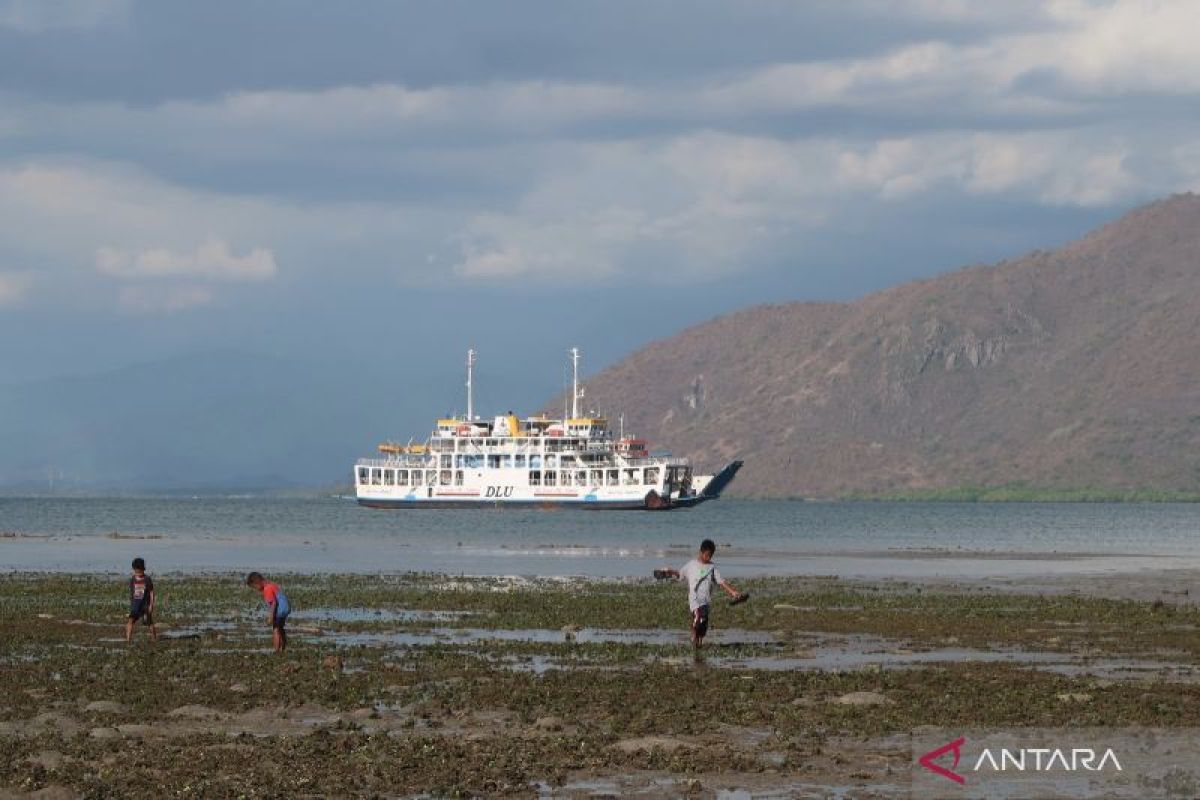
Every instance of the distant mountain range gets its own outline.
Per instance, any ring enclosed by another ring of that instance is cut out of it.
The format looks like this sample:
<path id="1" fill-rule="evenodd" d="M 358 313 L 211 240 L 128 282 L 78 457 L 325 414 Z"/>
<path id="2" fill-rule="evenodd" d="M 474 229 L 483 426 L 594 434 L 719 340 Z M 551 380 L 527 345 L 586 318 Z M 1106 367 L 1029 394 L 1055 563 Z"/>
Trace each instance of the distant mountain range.
<path id="1" fill-rule="evenodd" d="M 1066 247 L 900 286 L 848 303 L 795 303 L 749 308 L 648 345 L 587 381 L 586 405 L 626 418 L 626 428 L 713 468 L 734 457 L 747 461 L 731 492 L 744 495 L 819 497 L 954 492 L 964 488 L 1020 486 L 1065 489 L 1200 492 L 1200 198 L 1185 194 L 1140 209 Z M 245 490 L 322 486 L 348 481 L 352 462 L 384 438 L 424 437 L 435 415 L 462 410 L 462 365 L 419 349 L 392 363 L 374 358 L 288 359 L 234 352 L 203 353 L 104 372 L 0 387 L 0 491 Z M 484 410 L 536 408 L 562 369 L 552 366 L 546 383 L 532 384 L 496 359 L 484 363 Z M 561 396 L 546 408 L 561 413 Z"/>
<path id="2" fill-rule="evenodd" d="M 736 457 L 747 462 L 732 491 L 745 495 L 817 497 L 948 493 L 966 487 L 1024 487 L 1058 489 L 1200 491 L 1200 197 L 1188 193 L 1148 205 L 1057 250 L 1034 252 L 1015 260 L 971 267 L 870 295 L 850 303 L 794 303 L 753 307 L 652 343 L 587 381 L 587 403 L 612 415 L 626 414 L 626 428 L 712 467 Z"/>

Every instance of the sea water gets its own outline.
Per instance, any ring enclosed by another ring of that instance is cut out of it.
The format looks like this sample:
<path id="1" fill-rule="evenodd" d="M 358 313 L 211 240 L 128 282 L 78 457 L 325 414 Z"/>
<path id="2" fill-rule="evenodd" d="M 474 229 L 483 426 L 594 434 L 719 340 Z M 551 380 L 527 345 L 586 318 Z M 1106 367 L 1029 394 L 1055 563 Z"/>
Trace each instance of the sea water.
<path id="1" fill-rule="evenodd" d="M 689 510 L 662 512 L 501 509 L 456 510 L 422 509 L 375 510 L 342 498 L 178 497 L 132 498 L 0 497 L 0 570 L 123 572 L 134 555 L 146 557 L 153 571 L 394 572 L 413 570 L 475 575 L 522 575 L 645 576 L 654 566 L 682 564 L 706 537 L 718 542 L 718 561 L 730 575 L 795 574 L 876 577 L 986 577 L 1200 567 L 1200 504 L 936 503 L 754 501 L 723 499 Z"/>

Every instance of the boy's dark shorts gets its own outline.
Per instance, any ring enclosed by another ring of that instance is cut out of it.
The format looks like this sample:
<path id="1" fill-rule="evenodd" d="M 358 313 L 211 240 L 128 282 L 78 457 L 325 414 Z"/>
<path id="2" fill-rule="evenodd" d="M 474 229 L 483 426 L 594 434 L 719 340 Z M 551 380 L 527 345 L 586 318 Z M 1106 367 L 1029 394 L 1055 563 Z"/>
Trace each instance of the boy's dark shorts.
<path id="1" fill-rule="evenodd" d="M 283 630 L 289 614 L 284 614 L 282 615 L 274 615 L 272 619 L 272 628 L 274 629 Z"/>
<path id="2" fill-rule="evenodd" d="M 692 628 L 696 635 L 702 637 L 706 635 L 708 629 L 709 619 L 709 605 L 706 604 L 701 606 L 693 612 L 693 619 Z"/>
<path id="3" fill-rule="evenodd" d="M 135 622 L 140 618 L 145 626 L 154 625 L 148 603 L 142 602 L 131 606 L 129 615 L 129 619 Z"/>

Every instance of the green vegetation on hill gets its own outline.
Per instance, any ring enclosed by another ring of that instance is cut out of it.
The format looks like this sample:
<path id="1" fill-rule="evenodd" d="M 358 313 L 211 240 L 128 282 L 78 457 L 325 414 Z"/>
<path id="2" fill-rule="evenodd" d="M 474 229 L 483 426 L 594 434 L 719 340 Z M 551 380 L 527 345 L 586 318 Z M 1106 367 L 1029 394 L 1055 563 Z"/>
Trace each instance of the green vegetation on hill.
<path id="1" fill-rule="evenodd" d="M 1200 502 L 1200 493 L 1183 491 L 1146 488 L 1133 489 L 1037 487 L 1022 483 L 1011 483 L 1000 486 L 962 486 L 875 493 L 851 493 L 842 498 L 848 500 L 938 502 L 1190 502 Z"/>

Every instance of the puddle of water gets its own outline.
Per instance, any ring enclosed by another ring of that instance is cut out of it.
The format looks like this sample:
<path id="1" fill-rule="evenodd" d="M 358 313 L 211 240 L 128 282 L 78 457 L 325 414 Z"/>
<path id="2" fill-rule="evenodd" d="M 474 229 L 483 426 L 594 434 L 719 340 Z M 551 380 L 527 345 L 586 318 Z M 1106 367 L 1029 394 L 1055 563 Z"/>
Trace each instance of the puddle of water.
<path id="1" fill-rule="evenodd" d="M 751 800 L 751 798 L 818 798 L 836 800 L 865 797 L 878 798 L 906 798 L 910 796 L 910 787 L 892 783 L 865 782 L 861 784 L 813 783 L 795 783 L 784 786 L 768 788 L 742 789 L 719 789 L 714 796 L 719 800 Z"/>
<path id="2" fill-rule="evenodd" d="M 479 615 L 478 612 L 414 609 L 388 609 L 321 607 L 299 611 L 292 615 L 292 619 L 297 621 L 324 622 L 445 622 Z"/>
<path id="3" fill-rule="evenodd" d="M 500 660 L 505 667 L 517 672 L 530 672 L 540 675 L 552 670 L 578 669 L 581 665 L 574 665 L 548 656 L 534 655 L 523 658 L 517 657 L 506 657 Z"/>
<path id="4" fill-rule="evenodd" d="M 719 800 L 749 800 L 753 798 L 803 798 L 904 797 L 909 797 L 909 787 L 894 783 L 864 783 L 860 784 L 790 783 L 777 786 L 756 786 L 752 789 L 716 788 L 715 797 Z M 562 797 L 683 796 L 689 794 L 686 783 L 664 777 L 648 779 L 644 782 L 636 782 L 625 779 L 596 778 L 571 781 L 559 786 L 538 782 L 533 787 L 541 799 Z M 727 775 L 715 778 L 718 784 L 728 784 L 731 780 Z M 699 776 L 701 785 L 705 784 L 710 776 Z"/>
<path id="5" fill-rule="evenodd" d="M 835 635 L 801 632 L 790 635 L 788 643 L 780 641 L 771 632 L 728 629 L 713 632 L 705 642 L 705 664 L 718 668 L 775 671 L 850 671 L 868 668 L 915 668 L 923 665 L 966 662 L 1007 663 L 1074 677 L 1085 676 L 1115 680 L 1161 680 L 1185 683 L 1200 683 L 1200 669 L 1188 664 L 1139 659 L 1099 658 L 1056 652 L 1027 651 L 1011 648 L 974 649 L 959 647 L 908 649 L 905 642 L 867 635 Z M 640 644 L 687 647 L 687 631 L 672 629 L 623 629 L 583 628 L 568 635 L 564 630 L 464 628 L 439 626 L 415 630 L 355 632 L 322 631 L 325 639 L 339 645 L 414 647 L 442 645 L 467 645 L 490 642 Z M 464 618 L 475 612 L 396 609 L 391 610 L 321 608 L 309 610 L 296 620 L 359 621 L 445 621 Z M 260 626 L 218 619 L 167 629 L 161 639 L 201 639 L 211 636 L 226 638 L 258 635 Z M 545 655 L 534 654 L 499 658 L 505 668 L 539 674 L 552 670 L 616 668 Z M 796 646 L 799 653 L 734 657 L 722 655 L 722 650 L 743 645 L 782 648 Z M 671 657 L 649 656 L 648 663 L 684 663 Z M 124 644 L 123 637 L 101 637 L 98 642 Z"/>
<path id="6" fill-rule="evenodd" d="M 851 671 L 875 666 L 881 668 L 913 668 L 928 664 L 977 662 L 990 663 L 1007 663 L 1072 676 L 1089 676 L 1122 680 L 1156 678 L 1180 682 L 1200 681 L 1200 672 L 1191 665 L 1134 659 L 1108 658 L 1095 659 L 1056 652 L 1027 651 L 1008 648 L 987 649 L 945 648 L 910 650 L 896 642 L 874 637 L 847 637 L 823 641 L 800 655 L 773 655 L 730 658 L 716 656 L 705 659 L 710 666 L 773 671 Z"/>
<path id="7" fill-rule="evenodd" d="M 573 633 L 570 639 L 563 630 L 539 629 L 495 629 L 438 627 L 420 631 L 364 632 L 327 632 L 327 638 L 340 644 L 353 645 L 384 645 L 389 644 L 415 646 L 442 644 L 465 644 L 489 641 L 514 641 L 538 643 L 561 643 L 567 641 L 582 643 L 609 643 L 671 645 L 687 644 L 688 638 L 685 631 L 657 629 L 630 629 L 618 630 L 594 628 L 583 628 Z M 715 632 L 709 640 L 714 647 L 727 647 L 739 645 L 778 645 L 776 638 L 768 632 L 733 630 Z"/>
<path id="8" fill-rule="evenodd" d="M 241 630 L 242 624 L 224 620 L 211 620 L 201 623 L 168 627 L 165 631 L 160 633 L 160 639 L 193 639 L 216 634 L 224 635 L 232 632 Z"/>

